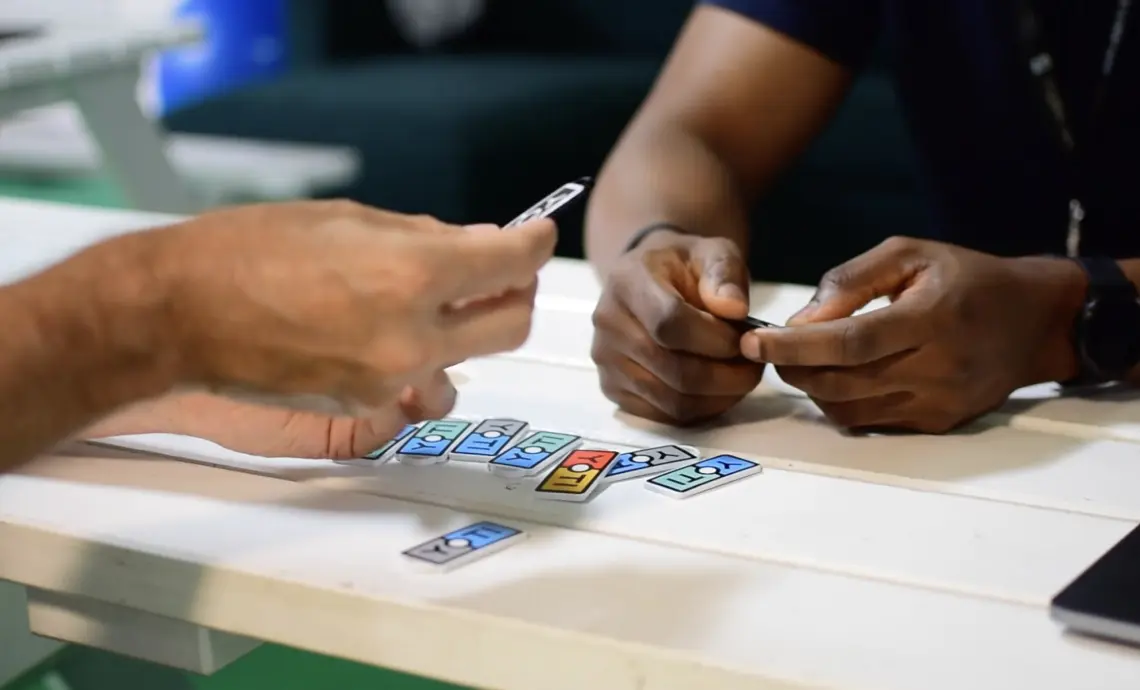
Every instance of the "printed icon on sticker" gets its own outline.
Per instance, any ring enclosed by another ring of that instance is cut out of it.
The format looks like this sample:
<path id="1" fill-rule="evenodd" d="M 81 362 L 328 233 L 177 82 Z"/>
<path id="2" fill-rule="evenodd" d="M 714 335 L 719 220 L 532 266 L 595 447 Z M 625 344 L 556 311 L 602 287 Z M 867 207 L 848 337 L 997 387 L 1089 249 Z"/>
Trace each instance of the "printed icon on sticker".
<path id="1" fill-rule="evenodd" d="M 645 488 L 676 498 L 684 498 L 717 488 L 760 472 L 762 468 L 759 463 L 729 454 L 721 454 L 671 471 L 647 480 Z"/>
<path id="2" fill-rule="evenodd" d="M 506 451 L 491 460 L 488 464 L 490 470 L 503 476 L 516 477 L 533 476 L 557 461 L 582 444 L 582 438 L 575 435 L 544 431 L 535 431 Z"/>
<path id="3" fill-rule="evenodd" d="M 499 455 L 519 441 L 529 428 L 529 423 L 517 420 L 516 419 L 487 419 L 480 422 L 449 453 L 450 458 L 454 460 L 477 462 L 487 462 Z"/>
<path id="4" fill-rule="evenodd" d="M 452 419 L 427 421 L 401 444 L 395 452 L 397 459 L 403 463 L 424 465 L 445 462 L 448 458 L 448 451 L 463 435 L 471 426 L 470 422 Z"/>
<path id="5" fill-rule="evenodd" d="M 542 498 L 557 500 L 581 502 L 586 501 L 602 484 L 601 479 L 607 469 L 619 455 L 615 451 L 607 450 L 579 449 L 572 452 L 553 469 L 535 489 L 535 493 Z"/>
<path id="6" fill-rule="evenodd" d="M 404 556 L 421 565 L 425 565 L 434 570 L 448 570 L 495 553 L 520 540 L 525 537 L 525 531 L 490 521 L 482 521 L 447 533 L 402 552 Z"/>
<path id="7" fill-rule="evenodd" d="M 613 481 L 623 481 L 663 472 L 666 467 L 683 462 L 696 460 L 701 456 L 696 448 L 678 445 L 664 445 L 620 454 L 605 474 L 604 480 L 608 482 Z"/>

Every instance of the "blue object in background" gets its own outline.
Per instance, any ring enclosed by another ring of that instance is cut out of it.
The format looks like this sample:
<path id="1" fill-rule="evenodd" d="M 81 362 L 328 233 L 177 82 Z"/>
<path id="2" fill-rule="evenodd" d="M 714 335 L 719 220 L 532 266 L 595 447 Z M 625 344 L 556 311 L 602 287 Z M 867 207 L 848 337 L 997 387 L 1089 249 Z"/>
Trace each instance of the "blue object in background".
<path id="1" fill-rule="evenodd" d="M 198 21 L 205 29 L 205 40 L 199 44 L 166 51 L 158 57 L 155 73 L 158 115 L 160 115 L 229 90 L 281 74 L 286 69 L 288 28 L 286 0 L 184 0 L 175 11 L 175 18 Z"/>

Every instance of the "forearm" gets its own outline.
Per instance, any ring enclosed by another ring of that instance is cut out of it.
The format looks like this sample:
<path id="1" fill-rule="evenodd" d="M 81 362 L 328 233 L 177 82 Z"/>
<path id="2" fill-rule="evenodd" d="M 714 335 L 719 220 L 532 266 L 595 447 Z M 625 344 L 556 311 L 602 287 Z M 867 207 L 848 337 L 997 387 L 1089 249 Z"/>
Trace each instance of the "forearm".
<path id="1" fill-rule="evenodd" d="M 138 234 L 100 244 L 17 284 L 0 289 L 0 320 L 5 324 L 0 341 L 0 472 L 30 459 L 124 405 L 164 393 L 173 383 L 175 366 L 169 349 L 159 342 L 162 298 L 147 274 L 146 241 Z"/>
<path id="2" fill-rule="evenodd" d="M 636 125 L 617 147 L 599 175 L 586 215 L 585 232 L 586 256 L 602 276 L 638 230 L 656 223 L 672 223 L 690 233 L 729 238 L 746 250 L 748 239 L 747 210 L 749 203 L 738 179 L 727 163 L 698 137 L 679 126 Z"/>

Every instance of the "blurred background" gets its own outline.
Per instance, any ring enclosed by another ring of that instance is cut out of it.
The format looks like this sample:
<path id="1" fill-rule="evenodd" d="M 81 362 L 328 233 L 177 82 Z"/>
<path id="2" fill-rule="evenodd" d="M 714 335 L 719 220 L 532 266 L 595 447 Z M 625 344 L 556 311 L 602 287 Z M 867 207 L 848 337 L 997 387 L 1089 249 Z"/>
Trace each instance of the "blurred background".
<path id="1" fill-rule="evenodd" d="M 113 16 L 120 22 L 193 20 L 204 28 L 204 40 L 144 58 L 138 100 L 164 129 L 173 161 L 206 205 L 262 198 L 344 196 L 401 211 L 432 214 L 452 222 L 504 222 L 565 181 L 595 172 L 649 87 L 693 4 L 690 0 L 135 0 L 1 0 L 0 27 L 22 15 L 41 24 L 89 24 Z M 823 271 L 889 235 L 926 227 L 911 154 L 882 55 L 860 81 L 834 124 L 755 211 L 763 247 L 755 273 L 762 279 L 813 283 Z M 26 112 L 0 123 L 0 193 L 66 198 L 103 205 L 130 205 L 88 155 L 81 166 L 77 158 L 86 136 L 67 105 Z M 581 256 L 581 227 L 571 222 L 562 228 L 559 255 Z"/>
<path id="2" fill-rule="evenodd" d="M 693 4 L 692 0 L 0 0 L 0 196 L 178 213 L 243 201 L 340 197 L 411 213 L 428 213 L 452 222 L 506 222 L 565 181 L 594 174 L 649 88 Z M 914 234 L 927 224 L 909 143 L 891 85 L 884 52 L 861 78 L 829 130 L 774 187 L 754 212 L 761 250 L 752 272 L 762 280 L 814 283 L 822 272 L 892 234 Z M 27 637 L 20 590 L 4 584 L 0 589 L 0 686 L 7 690 L 221 689 L 442 688 L 439 684 L 266 645 L 213 677 L 203 679 L 88 649 L 63 647 Z M 580 218 L 562 225 L 558 253 L 569 258 L 582 255 Z M 1 37 L 29 29 L 40 33 L 33 46 Z M 68 80 L 85 88 L 51 90 Z M 193 25 L 193 40 L 180 28 Z"/>

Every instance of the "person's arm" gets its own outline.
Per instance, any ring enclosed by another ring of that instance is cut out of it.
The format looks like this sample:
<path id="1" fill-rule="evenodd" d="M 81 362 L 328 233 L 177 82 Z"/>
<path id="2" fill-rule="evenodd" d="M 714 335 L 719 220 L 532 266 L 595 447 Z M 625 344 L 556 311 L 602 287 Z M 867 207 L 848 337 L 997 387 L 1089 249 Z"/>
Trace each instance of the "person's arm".
<path id="1" fill-rule="evenodd" d="M 166 392 L 174 384 L 177 364 L 170 356 L 174 350 L 157 341 L 164 336 L 162 311 L 163 297 L 155 291 L 158 283 L 149 273 L 153 264 L 148 257 L 150 241 L 144 233 L 117 238 L 85 250 L 64 261 L 22 281 L 0 289 L 0 395 L 0 472 L 13 468 L 67 438 L 119 407 Z"/>
<path id="2" fill-rule="evenodd" d="M 698 7 L 684 29 L 656 84 L 602 168 L 586 214 L 586 255 L 603 276 L 637 230 L 655 223 L 670 222 L 692 233 L 730 238 L 746 249 L 748 208 L 758 193 L 792 161 L 823 128 L 846 93 L 853 75 L 851 65 L 862 61 L 873 44 L 878 20 L 873 1 L 837 0 L 805 3 L 801 0 L 723 0 Z"/>

